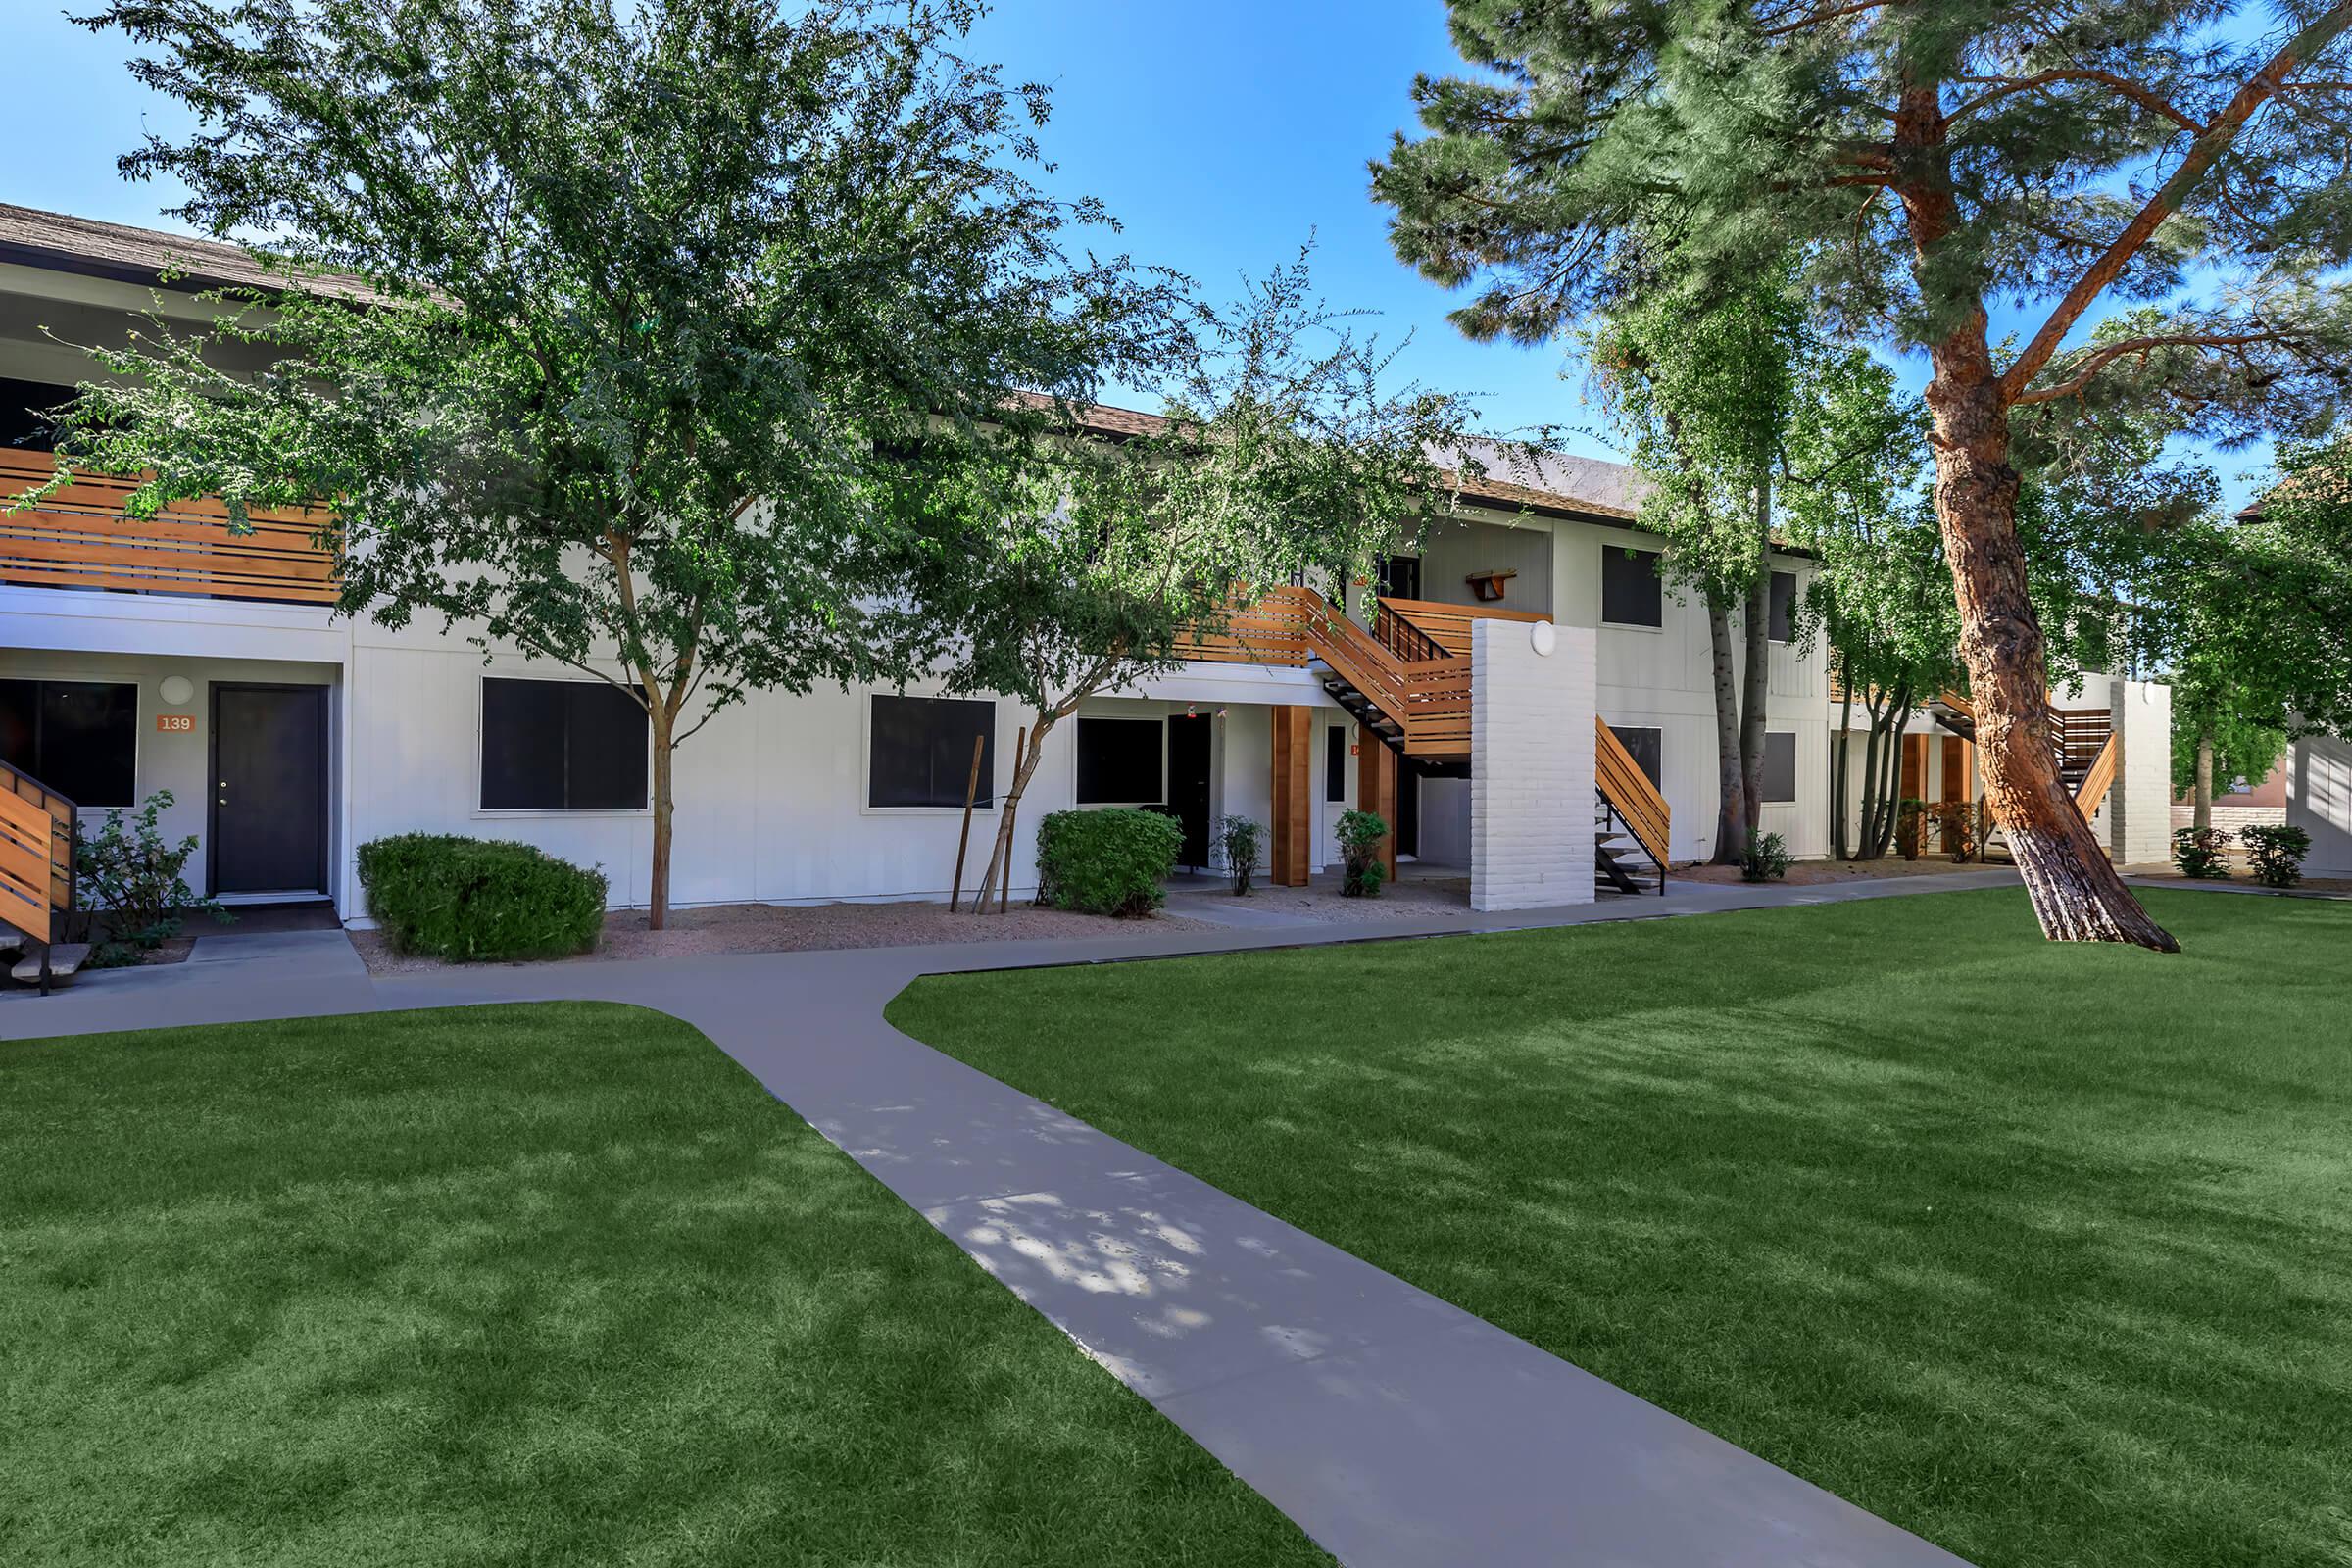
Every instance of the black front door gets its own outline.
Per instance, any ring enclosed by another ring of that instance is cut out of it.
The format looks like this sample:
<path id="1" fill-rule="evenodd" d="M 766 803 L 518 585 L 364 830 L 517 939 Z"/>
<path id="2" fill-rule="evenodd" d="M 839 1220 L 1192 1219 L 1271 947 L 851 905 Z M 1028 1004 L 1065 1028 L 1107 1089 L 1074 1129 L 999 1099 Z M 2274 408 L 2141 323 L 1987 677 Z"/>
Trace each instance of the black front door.
<path id="1" fill-rule="evenodd" d="M 1184 838 L 1179 859 L 1186 865 L 1201 868 L 1208 866 L 1211 749 L 1211 719 L 1204 715 L 1172 715 L 1168 720 L 1168 807 L 1182 824 Z"/>
<path id="2" fill-rule="evenodd" d="M 326 880 L 326 688 L 318 686 L 213 685 L 212 690 L 212 750 L 215 783 L 211 809 L 210 883 L 214 894 L 324 892 Z"/>
<path id="3" fill-rule="evenodd" d="M 1400 761 L 1396 771 L 1396 821 L 1395 825 L 1395 846 L 1397 854 L 1418 857 L 1418 831 L 1420 775 L 1416 769 Z"/>

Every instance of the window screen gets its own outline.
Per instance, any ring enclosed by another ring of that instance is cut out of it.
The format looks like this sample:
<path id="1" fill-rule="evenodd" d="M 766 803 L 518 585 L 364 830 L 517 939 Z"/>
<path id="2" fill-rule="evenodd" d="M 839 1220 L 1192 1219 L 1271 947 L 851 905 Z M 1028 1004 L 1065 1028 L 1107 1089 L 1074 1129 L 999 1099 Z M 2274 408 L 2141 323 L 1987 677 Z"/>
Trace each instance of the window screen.
<path id="1" fill-rule="evenodd" d="M 1658 574 L 1659 553 L 1650 551 L 1630 551 L 1614 546 L 1603 546 L 1601 619 L 1606 622 L 1652 627 L 1662 626 L 1662 587 Z"/>
<path id="2" fill-rule="evenodd" d="M 879 808 L 962 807 L 970 775 L 974 740 L 983 744 L 980 776 L 973 803 L 980 808 L 994 805 L 994 702 L 978 699 L 921 698 L 878 695 L 872 698 L 869 737 L 868 805 Z"/>
<path id="3" fill-rule="evenodd" d="M 483 679 L 481 803 L 483 809 L 591 810 L 643 808 L 648 805 L 649 719 L 632 696 L 605 682 L 489 678 Z"/>
<path id="4" fill-rule="evenodd" d="M 1793 623 L 1798 580 L 1794 573 L 1775 570 L 1770 577 L 1769 636 L 1771 640 L 1786 643 L 1793 641 Z"/>
<path id="5" fill-rule="evenodd" d="M 1762 800 L 1768 803 L 1793 803 L 1796 799 L 1796 735 L 1792 732 L 1768 732 L 1765 738 L 1762 776 Z"/>
<path id="6" fill-rule="evenodd" d="M 1326 766 L 1326 802 L 1343 804 L 1348 799 L 1347 780 L 1347 729 L 1340 726 L 1327 726 Z"/>
<path id="7" fill-rule="evenodd" d="M 0 759 L 83 808 L 132 807 L 136 800 L 137 688 L 134 684 L 29 680 L 0 680 Z"/>
<path id="8" fill-rule="evenodd" d="M 1163 725 L 1160 719 L 1084 718 L 1078 720 L 1078 804 L 1155 804 L 1163 801 L 1162 747 Z"/>
<path id="9" fill-rule="evenodd" d="M 1652 783 L 1662 789 L 1662 729 L 1655 727 L 1628 727 L 1611 724 L 1609 729 Z"/>

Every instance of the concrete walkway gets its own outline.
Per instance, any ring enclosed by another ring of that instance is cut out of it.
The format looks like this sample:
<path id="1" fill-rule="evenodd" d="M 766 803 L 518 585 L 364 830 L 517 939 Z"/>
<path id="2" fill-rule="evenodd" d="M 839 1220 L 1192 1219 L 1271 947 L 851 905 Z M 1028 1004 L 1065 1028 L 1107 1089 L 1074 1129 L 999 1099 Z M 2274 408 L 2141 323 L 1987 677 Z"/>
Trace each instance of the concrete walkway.
<path id="1" fill-rule="evenodd" d="M 249 961 L 192 961 L 165 984 L 112 984 L 0 1004 L 0 1036 L 510 1001 L 603 1000 L 654 1007 L 692 1024 L 1348 1565 L 1607 1563 L 1612 1568 L 1906 1568 L 1959 1559 L 1461 1310 L 903 1035 L 882 1021 L 883 1004 L 920 974 L 1691 914 L 2001 885 L 2014 873 L 1972 871 L 1833 887 L 1761 889 L 1690 885 L 1668 897 L 1444 922 L 1174 933 L 1143 937 L 508 967 L 370 980 L 306 945 Z"/>

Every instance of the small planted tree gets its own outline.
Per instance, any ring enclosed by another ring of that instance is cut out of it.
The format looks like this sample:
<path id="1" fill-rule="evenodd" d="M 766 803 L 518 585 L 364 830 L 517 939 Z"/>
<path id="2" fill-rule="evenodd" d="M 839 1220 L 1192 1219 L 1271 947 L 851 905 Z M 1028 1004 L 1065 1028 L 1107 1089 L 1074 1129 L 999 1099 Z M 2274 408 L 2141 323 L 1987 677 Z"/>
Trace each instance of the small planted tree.
<path id="1" fill-rule="evenodd" d="M 1212 636 L 1269 587 L 1303 579 L 1343 585 L 1369 579 L 1375 556 L 1415 540 L 1451 507 L 1468 414 L 1460 398 L 1414 388 L 1383 389 L 1391 360 L 1314 297 L 1303 259 L 1251 286 L 1233 308 L 1188 307 L 1126 374 L 1161 407 L 1156 417 L 1104 422 L 1077 405 L 1030 406 L 986 485 L 939 538 L 914 582 L 919 612 L 956 634 L 936 670 L 949 691 L 1007 693 L 1032 709 L 981 886 L 1009 864 L 1018 807 L 1054 732 L 1089 699 L 1179 663 L 1190 639 Z"/>
<path id="2" fill-rule="evenodd" d="M 230 509 L 316 504 L 342 556 L 341 611 L 398 626 L 421 616 L 613 682 L 646 710 L 652 739 L 652 925 L 668 911 L 676 747 L 751 690 L 903 677 L 924 662 L 933 626 L 892 612 L 904 553 L 956 504 L 1006 384 L 1075 385 L 1113 267 L 1067 270 L 1054 237 L 1075 211 L 1045 198 L 1022 175 L 1044 100 L 955 55 L 969 7 L 730 0 L 241 0 L 216 6 L 115 0 L 85 20 L 145 48 L 133 74 L 190 109 L 198 128 L 123 158 L 127 176 L 173 178 L 191 193 L 176 215 L 220 237 L 253 237 L 288 287 L 223 299 L 220 324 L 193 337 L 162 330 L 110 353 L 67 419 L 60 460 L 117 472 L 153 471 L 133 509 L 212 492 Z M 256 376 L 223 371 L 221 342 L 257 350 L 270 367 Z"/>

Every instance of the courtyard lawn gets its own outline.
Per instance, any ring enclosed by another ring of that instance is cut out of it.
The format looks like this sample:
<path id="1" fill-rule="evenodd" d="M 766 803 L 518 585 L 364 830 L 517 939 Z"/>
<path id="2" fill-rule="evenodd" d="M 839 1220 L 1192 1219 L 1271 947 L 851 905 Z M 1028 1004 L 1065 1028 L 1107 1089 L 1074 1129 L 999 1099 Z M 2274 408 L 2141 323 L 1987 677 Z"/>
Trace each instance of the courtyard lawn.
<path id="1" fill-rule="evenodd" d="M 1327 1561 L 1283 1518 L 682 1023 L 632 1008 L 562 1004 L 0 1045 L 0 1561 L 18 1568 L 70 1564 L 499 1565 L 1305 1563 Z"/>
<path id="2" fill-rule="evenodd" d="M 2042 943 L 2020 891 L 2000 890 L 1528 933 L 928 979 L 892 1004 L 899 1027 L 1988 1567 L 2335 1568 L 2352 1561 L 2352 906 L 2184 893 L 2146 895 L 2186 955 Z"/>

